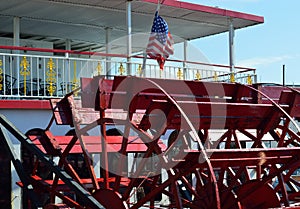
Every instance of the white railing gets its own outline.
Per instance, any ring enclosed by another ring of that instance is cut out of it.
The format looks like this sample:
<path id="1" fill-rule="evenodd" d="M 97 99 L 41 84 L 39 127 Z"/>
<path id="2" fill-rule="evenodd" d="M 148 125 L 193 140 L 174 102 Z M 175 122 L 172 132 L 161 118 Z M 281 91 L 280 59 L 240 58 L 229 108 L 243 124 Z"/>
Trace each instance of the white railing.
<path id="1" fill-rule="evenodd" d="M 177 60 L 172 60 L 167 62 L 163 71 L 160 70 L 155 60 L 148 60 L 144 71 L 142 68 L 143 58 L 139 57 L 134 57 L 129 60 L 123 55 L 107 55 L 99 53 L 82 53 L 63 50 L 58 50 L 26 48 L 26 53 L 21 54 L 20 52 L 24 52 L 24 47 L 14 47 L 10 50 L 19 50 L 18 53 L 0 53 L 0 97 L 3 99 L 34 98 L 41 99 L 51 97 L 61 97 L 80 86 L 80 77 L 92 77 L 98 75 L 102 75 L 109 79 L 116 75 L 127 75 L 154 78 L 191 80 L 199 80 L 221 82 L 236 82 L 247 83 L 254 82 L 256 78 L 255 69 L 241 68 L 237 68 L 237 73 L 231 74 L 228 66 L 208 64 L 207 63 L 187 62 L 184 63 Z M 36 51 L 40 51 L 41 55 L 30 55 L 30 50 Z M 53 55 L 53 53 L 64 53 L 64 56 Z M 7 49 L 7 47 L 1 46 L 0 47 Z M 43 55 L 46 51 L 48 55 Z"/>

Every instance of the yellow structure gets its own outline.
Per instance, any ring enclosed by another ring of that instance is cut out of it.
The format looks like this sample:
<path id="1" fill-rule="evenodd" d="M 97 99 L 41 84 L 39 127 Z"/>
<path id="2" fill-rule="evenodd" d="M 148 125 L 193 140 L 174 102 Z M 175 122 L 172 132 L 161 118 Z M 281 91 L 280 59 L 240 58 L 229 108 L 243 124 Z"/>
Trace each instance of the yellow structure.
<path id="1" fill-rule="evenodd" d="M 139 64 L 137 70 L 137 75 L 139 75 L 139 77 L 142 73 L 142 66 L 143 65 Z"/>
<path id="2" fill-rule="evenodd" d="M 183 78 L 183 73 L 180 67 L 177 72 L 177 78 L 180 80 L 184 79 Z"/>
<path id="3" fill-rule="evenodd" d="M 230 82 L 233 83 L 235 82 L 235 78 L 234 73 L 231 73 L 230 76 Z"/>
<path id="4" fill-rule="evenodd" d="M 98 76 L 101 75 L 102 71 L 102 67 L 100 61 L 98 61 L 97 67 L 96 67 L 98 75 Z"/>
<path id="5" fill-rule="evenodd" d="M 27 92 L 26 88 L 27 86 L 26 84 L 27 80 L 26 82 L 26 77 L 30 75 L 30 73 L 29 62 L 28 62 L 26 57 L 24 56 L 22 59 L 21 63 L 20 64 L 20 75 L 24 77 L 24 81 L 23 79 L 24 85 L 24 95 L 26 95 L 26 90 Z"/>
<path id="6" fill-rule="evenodd" d="M 119 70 L 120 75 L 123 75 L 124 71 L 125 73 L 125 69 L 122 64 L 121 62 L 120 65 L 120 66 L 118 70 Z"/>
<path id="7" fill-rule="evenodd" d="M 248 74 L 247 79 L 247 84 L 251 85 L 252 83 L 252 79 L 250 75 L 251 74 Z"/>
<path id="8" fill-rule="evenodd" d="M 52 58 L 51 57 L 47 63 L 47 69 L 48 69 L 46 73 L 47 79 L 46 77 L 47 86 L 47 90 L 50 96 L 54 96 L 53 95 L 56 89 L 56 84 L 55 86 L 56 80 L 56 71 L 54 69 L 56 68 L 55 63 L 54 63 Z"/>
<path id="9" fill-rule="evenodd" d="M 218 77 L 217 72 L 214 72 L 214 76 L 213 77 L 214 81 L 218 81 Z"/>
<path id="10" fill-rule="evenodd" d="M 199 80 L 197 81 L 201 80 L 201 75 L 198 69 L 196 75 L 195 73 L 196 80 Z"/>

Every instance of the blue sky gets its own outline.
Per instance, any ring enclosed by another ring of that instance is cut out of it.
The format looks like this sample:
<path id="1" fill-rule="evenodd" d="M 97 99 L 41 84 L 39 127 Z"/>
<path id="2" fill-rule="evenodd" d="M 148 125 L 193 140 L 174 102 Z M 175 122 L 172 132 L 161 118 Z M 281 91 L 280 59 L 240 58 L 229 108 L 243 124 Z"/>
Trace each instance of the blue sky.
<path id="1" fill-rule="evenodd" d="M 286 71 L 286 84 L 300 84 L 300 77 L 298 72 L 300 71 L 300 38 L 299 34 L 300 26 L 300 14 L 299 10 L 300 4 L 300 0 L 278 0 L 274 1 L 268 0 L 183 0 L 185 1 L 210 6 L 216 6 L 220 8 L 258 15 L 264 17 L 265 22 L 262 24 L 235 31 L 235 48 L 236 66 L 252 67 L 257 69 L 258 78 L 258 82 L 263 82 L 282 83 L 282 66 L 285 65 Z M 224 64 L 228 64 L 228 33 L 218 35 L 204 38 L 192 42 L 192 44 L 198 47 L 211 63 Z"/>

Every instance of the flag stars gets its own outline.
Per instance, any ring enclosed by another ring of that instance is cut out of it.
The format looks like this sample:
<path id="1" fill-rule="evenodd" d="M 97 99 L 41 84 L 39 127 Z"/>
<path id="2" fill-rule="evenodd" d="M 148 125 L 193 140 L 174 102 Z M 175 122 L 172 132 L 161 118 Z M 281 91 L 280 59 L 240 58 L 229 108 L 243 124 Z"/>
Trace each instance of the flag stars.
<path id="1" fill-rule="evenodd" d="M 160 66 L 160 69 L 163 69 L 164 64 L 166 59 L 168 58 L 171 53 L 172 55 L 174 51 L 173 46 L 173 39 L 171 35 L 169 34 L 168 30 L 168 26 L 166 22 L 163 18 L 158 15 L 158 12 L 156 12 L 155 16 L 151 30 L 151 33 L 149 39 L 149 43 L 148 43 L 146 51 L 148 55 L 152 58 L 157 59 L 158 62 Z"/>

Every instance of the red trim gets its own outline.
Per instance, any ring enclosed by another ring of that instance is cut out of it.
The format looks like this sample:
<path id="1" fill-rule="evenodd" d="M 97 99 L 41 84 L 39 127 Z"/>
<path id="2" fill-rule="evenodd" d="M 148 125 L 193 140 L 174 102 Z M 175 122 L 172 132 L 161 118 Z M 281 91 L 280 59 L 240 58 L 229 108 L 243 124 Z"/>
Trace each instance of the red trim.
<path id="1" fill-rule="evenodd" d="M 94 55 L 101 56 L 118 57 L 127 58 L 127 55 L 119 54 L 114 54 L 95 52 L 80 51 L 68 50 L 55 49 L 41 48 L 26 47 L 18 46 L 12 46 L 0 45 L 0 49 L 15 50 L 32 51 L 44 52 L 59 53 L 79 54 L 86 55 Z"/>
<path id="2" fill-rule="evenodd" d="M 47 100 L 0 100 L 0 109 L 32 109 L 49 110 L 51 109 L 50 102 Z"/>
<path id="3" fill-rule="evenodd" d="M 224 16 L 228 16 L 234 18 L 238 18 L 248 20 L 255 21 L 259 23 L 263 23 L 264 21 L 264 17 L 250 14 L 233 11 L 229 10 L 223 9 L 207 6 L 196 4 L 186 2 L 182 2 L 175 0 L 165 0 L 160 4 L 164 5 L 178 8 L 191 10 L 194 11 L 203 12 Z M 143 2 L 147 2 L 157 4 L 158 0 L 142 0 Z"/>
<path id="4" fill-rule="evenodd" d="M 35 51 L 44 52 L 56 52 L 65 53 L 76 54 L 95 55 L 102 56 L 121 57 L 127 57 L 126 55 L 118 54 L 110 54 L 94 52 L 85 52 L 87 51 L 82 52 L 70 50 L 51 49 L 45 48 L 36 48 L 28 47 L 10 46 L 0 45 L 0 49 L 17 50 Z M 227 65 L 215 64 L 205 63 L 201 62 L 187 61 L 182 60 L 168 59 L 168 61 L 177 62 L 184 62 L 188 63 L 195 64 L 210 66 L 226 68 L 230 68 L 231 67 Z M 257 69 L 252 68 L 235 66 L 236 69 L 240 69 L 248 71 L 254 71 Z M 138 58 L 142 59 L 145 57 L 137 55 L 135 56 L 131 56 L 134 58 Z M 150 59 L 155 59 L 157 58 L 152 58 L 147 57 Z M 151 0 L 143 0 L 146 1 L 153 1 Z"/>

